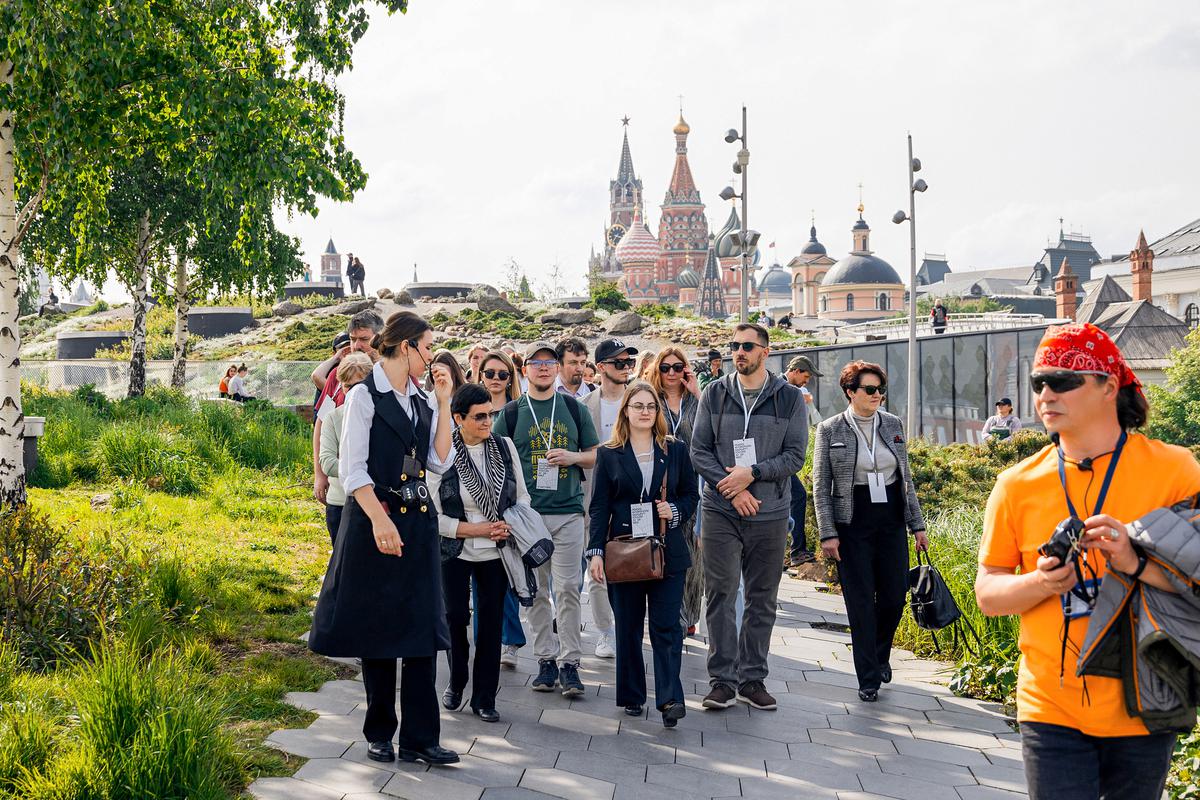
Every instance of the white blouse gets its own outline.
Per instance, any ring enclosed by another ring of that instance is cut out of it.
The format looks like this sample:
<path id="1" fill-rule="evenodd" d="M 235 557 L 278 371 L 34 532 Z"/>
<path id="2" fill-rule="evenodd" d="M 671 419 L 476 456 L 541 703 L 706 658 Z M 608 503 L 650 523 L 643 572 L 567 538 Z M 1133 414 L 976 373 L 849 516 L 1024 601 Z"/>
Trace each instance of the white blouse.
<path id="1" fill-rule="evenodd" d="M 370 435 L 375 409 L 372 396 L 364 382 L 351 388 L 346 397 L 338 466 L 338 470 L 346 496 L 352 495 L 358 488 L 375 485 L 367 471 Z M 377 363 L 371 373 L 377 387 L 383 391 L 391 390 L 395 395 L 402 410 L 415 423 L 413 402 L 425 402 L 432 411 L 430 440 L 427 444 L 426 467 L 428 473 L 440 474 L 452 465 L 455 457 L 453 445 L 445 461 L 439 458 L 432 444 L 439 418 L 436 396 L 421 391 L 410 379 L 404 392 L 397 391 L 387 379 L 381 363 Z"/>
<path id="2" fill-rule="evenodd" d="M 499 553 L 495 543 L 489 537 L 463 537 L 464 546 L 459 558 L 465 561 L 482 561 L 498 559 Z M 429 486 L 438 515 L 439 534 L 450 539 L 456 538 L 460 520 L 443 514 L 439 497 L 440 475 L 431 476 Z M 531 502 L 520 464 L 519 456 L 511 439 L 500 436 L 500 441 L 508 448 L 516 480 L 516 501 L 527 505 Z M 472 496 L 460 484 L 460 497 L 468 523 L 484 522 L 488 520 Z M 468 454 L 480 475 L 489 480 L 483 442 L 478 445 L 467 446 Z"/>

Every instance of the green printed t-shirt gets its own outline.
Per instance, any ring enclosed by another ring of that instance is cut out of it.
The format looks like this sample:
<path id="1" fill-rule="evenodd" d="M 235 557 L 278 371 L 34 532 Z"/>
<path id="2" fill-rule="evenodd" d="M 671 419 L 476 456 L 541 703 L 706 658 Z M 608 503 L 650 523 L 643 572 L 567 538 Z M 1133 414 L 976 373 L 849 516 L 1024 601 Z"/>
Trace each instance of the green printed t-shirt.
<path id="1" fill-rule="evenodd" d="M 536 464 L 547 452 L 546 437 L 549 430 L 551 413 L 554 412 L 553 434 L 550 438 L 552 447 L 581 452 L 597 446 L 599 442 L 590 414 L 585 408 L 581 408 L 579 416 L 583 430 L 578 429 L 567 406 L 569 399 L 556 392 L 553 398 L 545 400 L 535 400 L 523 395 L 517 402 L 517 418 L 512 437 L 518 453 L 533 509 L 543 514 L 570 514 L 583 513 L 582 469 L 576 466 L 560 467 L 556 491 L 539 490 L 536 485 Z M 501 437 L 507 434 L 509 427 L 503 410 L 494 422 L 493 431 Z M 535 413 L 530 412 L 530 402 Z"/>

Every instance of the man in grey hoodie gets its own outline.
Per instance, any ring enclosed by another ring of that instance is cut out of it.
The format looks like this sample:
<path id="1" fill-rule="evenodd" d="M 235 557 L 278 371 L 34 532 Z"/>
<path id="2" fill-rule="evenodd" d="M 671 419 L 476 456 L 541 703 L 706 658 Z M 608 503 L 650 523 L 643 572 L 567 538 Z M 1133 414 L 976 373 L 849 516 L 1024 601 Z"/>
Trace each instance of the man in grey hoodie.
<path id="1" fill-rule="evenodd" d="M 769 641 L 776 618 L 778 586 L 786 543 L 792 476 L 803 467 L 808 437 L 807 412 L 800 390 L 765 368 L 770 345 L 767 330 L 758 324 L 739 323 L 731 344 L 735 373 L 713 381 L 704 391 L 696 417 L 691 446 L 694 468 L 705 480 L 702 523 L 702 549 L 706 579 L 707 621 L 710 651 L 708 665 L 712 689 L 702 702 L 705 708 L 724 709 L 740 700 L 760 709 L 776 709 L 776 700 L 765 690 Z M 734 615 L 740 579 L 744 584 L 745 608 L 739 637 Z"/>

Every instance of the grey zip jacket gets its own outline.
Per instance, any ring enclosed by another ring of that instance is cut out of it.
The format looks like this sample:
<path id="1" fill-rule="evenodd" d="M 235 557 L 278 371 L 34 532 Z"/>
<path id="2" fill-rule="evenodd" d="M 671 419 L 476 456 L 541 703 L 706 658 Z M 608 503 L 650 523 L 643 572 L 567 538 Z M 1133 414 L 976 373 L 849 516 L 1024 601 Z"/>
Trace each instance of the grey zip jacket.
<path id="1" fill-rule="evenodd" d="M 808 439 L 807 408 L 800 391 L 778 375 L 768 372 L 767 378 L 751 411 L 748 427 L 734 373 L 711 382 L 704 390 L 695 417 L 691 442 L 691 456 L 695 470 L 705 481 L 703 510 L 712 510 L 735 519 L 742 518 L 729 502 L 716 490 L 716 484 L 727 476 L 726 467 L 735 467 L 734 440 L 743 438 L 744 425 L 747 437 L 754 439 L 757 464 L 762 476 L 748 487 L 751 494 L 762 502 L 758 514 L 744 518 L 748 521 L 774 521 L 789 518 L 791 503 L 790 478 L 803 467 Z"/>
<path id="2" fill-rule="evenodd" d="M 1142 719 L 1150 733 L 1171 731 L 1189 733 L 1197 721 L 1196 708 L 1200 703 L 1200 494 L 1168 508 L 1159 508 L 1126 526 L 1133 544 L 1163 571 L 1178 593 L 1166 592 L 1111 569 L 1104 576 L 1078 661 L 1077 674 L 1122 678 L 1127 712 Z"/>

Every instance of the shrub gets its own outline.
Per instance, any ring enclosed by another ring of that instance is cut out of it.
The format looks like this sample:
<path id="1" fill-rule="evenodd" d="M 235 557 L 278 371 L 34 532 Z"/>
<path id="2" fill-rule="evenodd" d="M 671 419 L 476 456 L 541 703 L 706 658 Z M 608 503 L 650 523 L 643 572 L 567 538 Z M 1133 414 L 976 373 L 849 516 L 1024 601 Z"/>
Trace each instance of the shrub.
<path id="1" fill-rule="evenodd" d="M 597 280 L 590 287 L 590 299 L 583 307 L 613 312 L 627 310 L 632 307 L 615 281 Z"/>
<path id="2" fill-rule="evenodd" d="M 1200 729 L 1194 729 L 1189 735 L 1180 738 L 1177 743 L 1171 769 L 1167 781 L 1166 787 L 1172 800 L 1197 800 L 1200 796 Z"/>
<path id="3" fill-rule="evenodd" d="M 160 489 L 175 494 L 191 494 L 200 490 L 206 467 L 197 456 L 194 443 L 166 425 L 155 430 L 142 422 L 127 422 L 105 429 L 100 434 L 95 443 L 96 461 L 101 475 L 111 478 L 134 480 L 151 488 Z"/>
<path id="4" fill-rule="evenodd" d="M 922 439 L 912 439 L 909 444 L 910 465 L 919 500 L 923 509 L 950 509 L 960 507 L 983 508 L 999 473 L 1050 444 L 1045 434 L 1037 431 L 1023 431 L 1008 439 L 995 441 L 990 440 L 980 445 L 958 444 L 939 446 Z"/>
<path id="5" fill-rule="evenodd" d="M 1172 363 L 1166 370 L 1167 382 L 1165 386 L 1151 386 L 1146 389 L 1151 411 L 1147 433 L 1152 437 L 1189 447 L 1200 445 L 1200 330 L 1193 330 L 1188 336 L 1186 346 L 1172 354 Z"/>

